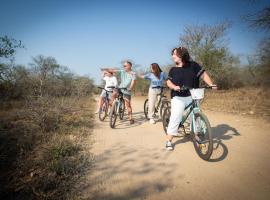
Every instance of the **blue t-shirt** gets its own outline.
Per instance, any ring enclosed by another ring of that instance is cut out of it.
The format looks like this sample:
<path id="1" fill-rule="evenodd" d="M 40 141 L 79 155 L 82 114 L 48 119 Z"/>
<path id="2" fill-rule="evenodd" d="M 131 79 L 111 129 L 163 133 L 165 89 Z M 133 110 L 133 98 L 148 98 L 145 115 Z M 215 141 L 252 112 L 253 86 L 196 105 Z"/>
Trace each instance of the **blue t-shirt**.
<path id="1" fill-rule="evenodd" d="M 163 82 L 167 79 L 167 75 L 163 72 L 161 72 L 160 77 L 160 79 L 157 78 L 159 77 L 156 77 L 153 73 L 149 73 L 144 76 L 144 78 L 151 81 L 150 87 L 152 88 L 153 87 L 163 86 Z"/>

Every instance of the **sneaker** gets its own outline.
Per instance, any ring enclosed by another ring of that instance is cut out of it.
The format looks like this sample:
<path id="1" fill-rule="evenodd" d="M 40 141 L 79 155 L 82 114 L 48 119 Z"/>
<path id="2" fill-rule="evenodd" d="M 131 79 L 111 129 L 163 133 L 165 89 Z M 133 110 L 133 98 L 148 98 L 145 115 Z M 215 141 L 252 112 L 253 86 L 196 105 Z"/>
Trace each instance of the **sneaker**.
<path id="1" fill-rule="evenodd" d="M 98 114 L 100 111 L 100 109 L 97 109 L 95 113 L 96 114 Z"/>
<path id="2" fill-rule="evenodd" d="M 134 124 L 135 123 L 133 119 L 130 120 L 130 125 Z"/>
<path id="3" fill-rule="evenodd" d="M 173 147 L 171 142 L 169 141 L 167 141 L 166 144 L 166 146 L 165 146 L 167 150 L 173 150 Z"/>
<path id="4" fill-rule="evenodd" d="M 149 123 L 150 121 L 150 124 L 155 124 L 156 123 L 154 119 L 150 119 Z"/>

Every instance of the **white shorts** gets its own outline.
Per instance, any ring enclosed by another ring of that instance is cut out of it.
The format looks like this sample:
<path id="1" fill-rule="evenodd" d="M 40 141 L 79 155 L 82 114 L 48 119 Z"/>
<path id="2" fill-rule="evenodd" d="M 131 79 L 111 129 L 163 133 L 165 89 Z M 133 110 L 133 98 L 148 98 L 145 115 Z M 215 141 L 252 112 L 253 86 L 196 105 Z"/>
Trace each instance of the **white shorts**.
<path id="1" fill-rule="evenodd" d="M 103 89 L 100 95 L 100 96 L 105 98 L 106 96 L 106 91 L 104 90 Z M 109 99 L 110 99 L 112 95 L 112 92 L 108 92 L 109 96 L 108 95 Z"/>
<path id="2" fill-rule="evenodd" d="M 178 131 L 179 125 L 182 119 L 185 107 L 189 105 L 192 101 L 192 100 L 191 96 L 185 97 L 176 96 L 171 99 L 171 114 L 169 124 L 167 130 L 167 134 L 172 135 L 177 135 L 178 133 Z"/>

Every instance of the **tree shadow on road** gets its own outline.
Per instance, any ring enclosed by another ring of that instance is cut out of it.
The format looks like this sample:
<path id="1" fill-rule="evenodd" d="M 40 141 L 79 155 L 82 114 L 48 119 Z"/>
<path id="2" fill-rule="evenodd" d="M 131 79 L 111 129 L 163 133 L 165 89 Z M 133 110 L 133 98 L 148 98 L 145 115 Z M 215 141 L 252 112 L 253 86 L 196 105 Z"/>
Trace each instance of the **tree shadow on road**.
<path id="1" fill-rule="evenodd" d="M 177 161 L 168 163 L 170 162 L 167 161 L 169 152 L 157 148 L 143 149 L 138 149 L 129 145 L 124 145 L 119 142 L 95 157 L 95 163 L 93 166 L 96 173 L 89 173 L 90 180 L 79 186 L 81 190 L 88 192 L 84 192 L 83 199 L 108 199 L 112 200 L 143 199 L 150 195 L 163 192 L 173 187 L 170 180 L 176 175 L 173 173 L 177 167 Z M 177 178 L 183 179 L 185 175 L 181 175 Z M 117 159 L 111 159 L 113 158 L 119 158 Z M 132 181 L 136 179 L 136 182 Z"/>
<path id="2" fill-rule="evenodd" d="M 124 129 L 133 128 L 141 125 L 147 121 L 145 118 L 144 113 L 145 112 L 136 112 L 132 114 L 134 120 L 134 124 L 130 124 L 130 122 L 128 118 L 128 116 L 126 113 L 123 120 L 120 120 L 118 116 L 115 127 L 115 129 Z"/>

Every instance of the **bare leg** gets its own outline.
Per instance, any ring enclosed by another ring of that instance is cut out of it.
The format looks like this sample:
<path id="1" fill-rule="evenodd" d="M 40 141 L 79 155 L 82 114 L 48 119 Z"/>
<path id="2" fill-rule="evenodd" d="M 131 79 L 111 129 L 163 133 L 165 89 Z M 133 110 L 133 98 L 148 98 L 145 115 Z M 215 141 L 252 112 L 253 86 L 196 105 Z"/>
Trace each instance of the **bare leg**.
<path id="1" fill-rule="evenodd" d="M 167 141 L 172 141 L 173 137 L 173 135 L 171 135 L 167 134 L 166 139 L 167 137 Z"/>
<path id="2" fill-rule="evenodd" d="M 129 119 L 131 122 L 133 120 L 132 115 L 132 109 L 130 100 L 129 100 L 125 98 L 124 101 L 125 99 L 125 105 L 128 111 Z"/>
<path id="3" fill-rule="evenodd" d="M 113 102 L 116 98 L 117 96 L 117 92 L 114 90 L 112 94 L 109 102 L 110 106 L 111 106 Z"/>
<path id="4" fill-rule="evenodd" d="M 157 98 L 157 94 L 151 87 L 149 90 L 148 96 L 149 108 L 148 113 L 148 117 L 151 121 L 151 118 L 153 121 L 153 117 L 155 113 L 155 105 Z"/>

